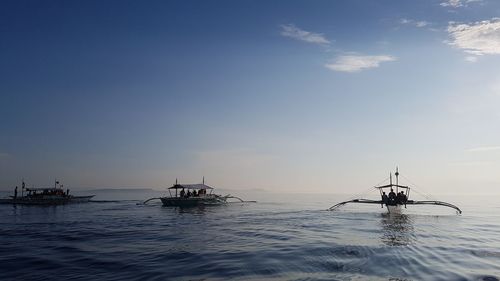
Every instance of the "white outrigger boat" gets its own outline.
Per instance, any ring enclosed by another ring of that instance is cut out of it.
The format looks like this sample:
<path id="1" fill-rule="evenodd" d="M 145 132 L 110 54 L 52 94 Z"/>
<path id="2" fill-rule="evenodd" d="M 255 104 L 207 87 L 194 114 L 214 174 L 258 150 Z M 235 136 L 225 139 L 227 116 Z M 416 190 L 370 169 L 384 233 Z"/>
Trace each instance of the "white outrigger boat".
<path id="1" fill-rule="evenodd" d="M 59 205 L 71 203 L 79 203 L 88 202 L 95 195 L 85 196 L 75 196 L 69 194 L 69 189 L 64 190 L 62 185 L 56 180 L 54 186 L 55 187 L 41 188 L 25 188 L 25 184 L 23 180 L 22 185 L 22 191 L 21 196 L 18 196 L 17 191 L 17 186 L 14 192 L 14 196 L 10 196 L 7 198 L 0 198 L 0 204 L 12 204 L 35 205 Z"/>
<path id="2" fill-rule="evenodd" d="M 389 185 L 375 186 L 374 188 L 379 190 L 382 200 L 361 199 L 354 199 L 338 203 L 329 208 L 328 210 L 332 211 L 340 207 L 349 203 L 374 204 L 380 204 L 383 208 L 384 204 L 387 208 L 388 212 L 394 211 L 400 209 L 403 205 L 405 208 L 409 205 L 438 205 L 453 208 L 460 214 L 462 213 L 461 209 L 453 204 L 441 201 L 429 200 L 421 201 L 413 200 L 409 200 L 409 197 L 411 188 L 408 186 L 399 185 L 398 181 L 399 175 L 398 168 L 396 168 L 395 177 L 396 175 L 396 184 L 392 184 L 392 172 L 389 177 L 390 181 Z M 386 197 L 384 190 L 390 190 L 391 192 Z M 390 196 L 392 192 L 395 195 Z"/>
<path id="3" fill-rule="evenodd" d="M 204 184 L 204 178 L 202 184 L 178 184 L 177 182 L 172 186 L 168 188 L 169 196 L 155 198 L 151 198 L 143 202 L 143 205 L 150 201 L 157 199 L 161 200 L 163 206 L 190 207 L 208 205 L 219 205 L 229 203 L 228 199 L 235 199 L 239 202 L 256 202 L 254 201 L 245 201 L 237 197 L 229 195 L 224 196 L 213 193 L 214 188 Z M 175 193 L 171 192 L 175 190 Z"/>

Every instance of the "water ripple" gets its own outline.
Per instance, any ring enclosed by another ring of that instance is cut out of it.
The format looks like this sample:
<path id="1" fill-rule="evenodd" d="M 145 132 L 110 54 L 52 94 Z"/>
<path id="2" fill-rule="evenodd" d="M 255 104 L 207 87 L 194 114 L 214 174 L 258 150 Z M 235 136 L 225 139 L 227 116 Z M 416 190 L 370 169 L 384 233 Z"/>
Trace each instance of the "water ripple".
<path id="1" fill-rule="evenodd" d="M 0 206 L 0 280 L 260 280 L 477 280 L 496 281 L 500 275 L 500 221 L 495 214 L 489 215 L 482 209 L 468 208 L 468 215 L 458 216 L 449 214 L 435 215 L 404 210 L 399 214 L 387 214 L 384 209 L 343 210 L 339 212 L 323 211 L 329 202 L 315 205 L 311 203 L 305 209 L 303 202 L 295 204 L 288 203 L 236 204 L 225 206 L 187 209 L 179 208 L 166 208 L 156 204 L 147 206 L 135 205 L 136 201 L 106 201 L 97 203 L 62 206 L 53 208 Z"/>

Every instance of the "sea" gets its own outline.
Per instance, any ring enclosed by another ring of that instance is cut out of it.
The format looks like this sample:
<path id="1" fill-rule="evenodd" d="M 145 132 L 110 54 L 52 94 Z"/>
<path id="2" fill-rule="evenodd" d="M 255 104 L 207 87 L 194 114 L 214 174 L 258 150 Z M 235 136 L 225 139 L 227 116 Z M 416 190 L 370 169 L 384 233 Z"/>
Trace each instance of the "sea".
<path id="1" fill-rule="evenodd" d="M 500 279 L 500 203 L 490 196 L 461 197 L 457 196 L 436 199 L 457 204 L 463 211 L 462 215 L 450 208 L 435 206 L 412 206 L 390 213 L 379 205 L 347 205 L 335 211 L 327 211 L 329 207 L 349 197 L 345 195 L 325 194 L 283 194 L 260 192 L 233 193 L 247 200 L 256 200 L 256 203 L 233 203 L 225 205 L 190 208 L 164 207 L 156 200 L 141 204 L 145 199 L 158 196 L 158 192 L 150 190 L 115 191 L 111 190 L 80 191 L 81 195 L 92 193 L 96 195 L 93 202 L 58 206 L 26 206 L 0 205 L 0 280 L 479 280 L 492 281 Z"/>

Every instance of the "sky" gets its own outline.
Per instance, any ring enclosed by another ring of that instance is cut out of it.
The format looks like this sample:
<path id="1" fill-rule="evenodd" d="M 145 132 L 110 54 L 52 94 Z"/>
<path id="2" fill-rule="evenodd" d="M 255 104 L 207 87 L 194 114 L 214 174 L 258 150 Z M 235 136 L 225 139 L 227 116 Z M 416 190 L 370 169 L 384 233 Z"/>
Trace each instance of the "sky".
<path id="1" fill-rule="evenodd" d="M 48 186 L 56 179 L 73 188 L 165 188 L 175 182 L 194 183 L 205 177 L 207 184 L 226 189 L 259 189 L 278 192 L 355 193 L 377 184 L 399 165 L 400 174 L 427 192 L 500 194 L 500 0 L 433 0 L 239 1 L 43 1 L 7 0 L 0 3 L 0 189 L 10 190 L 24 179 L 29 186 Z"/>

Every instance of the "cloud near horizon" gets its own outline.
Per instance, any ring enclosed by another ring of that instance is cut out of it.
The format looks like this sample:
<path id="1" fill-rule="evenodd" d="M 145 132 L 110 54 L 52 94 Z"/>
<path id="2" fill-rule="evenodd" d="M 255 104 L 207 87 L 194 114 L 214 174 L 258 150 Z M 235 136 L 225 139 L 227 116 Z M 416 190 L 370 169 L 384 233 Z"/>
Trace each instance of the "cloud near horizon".
<path id="1" fill-rule="evenodd" d="M 468 149 L 465 151 L 472 152 L 480 152 L 493 151 L 500 150 L 500 146 L 483 146 L 481 147 L 477 147 Z"/>
<path id="2" fill-rule="evenodd" d="M 281 35 L 283 36 L 310 43 L 322 45 L 328 45 L 331 43 L 323 34 L 306 31 L 299 28 L 292 24 L 283 24 L 285 25 L 281 25 L 282 31 L 281 30 Z"/>
<path id="3" fill-rule="evenodd" d="M 464 52 L 475 55 L 479 55 L 500 54 L 500 18 L 492 18 L 494 19 L 467 24 L 462 24 L 450 23 L 448 27 L 448 32 L 452 40 L 449 44 L 460 49 L 464 50 Z"/>
<path id="4" fill-rule="evenodd" d="M 352 73 L 359 72 L 366 69 L 375 68 L 379 67 L 382 62 L 388 62 L 397 60 L 396 57 L 388 55 L 377 55 L 373 56 L 359 55 L 344 55 L 336 58 L 334 62 L 324 66 L 330 69 L 336 71 Z"/>

